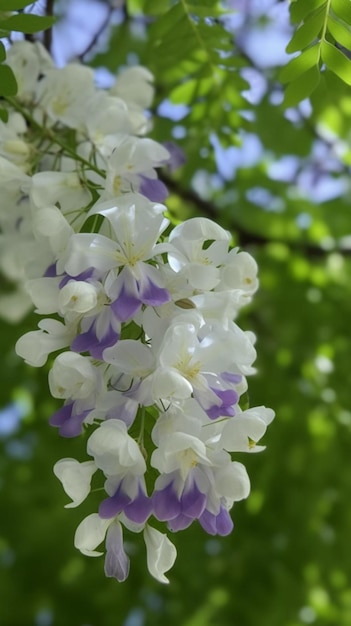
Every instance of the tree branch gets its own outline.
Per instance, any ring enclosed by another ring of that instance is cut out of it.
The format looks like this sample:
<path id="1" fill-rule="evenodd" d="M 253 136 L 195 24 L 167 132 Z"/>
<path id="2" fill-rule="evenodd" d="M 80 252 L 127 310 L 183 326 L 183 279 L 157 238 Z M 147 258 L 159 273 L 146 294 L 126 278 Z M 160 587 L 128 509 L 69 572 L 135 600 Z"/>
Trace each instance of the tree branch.
<path id="1" fill-rule="evenodd" d="M 311 243 L 295 241 L 281 238 L 272 238 L 256 233 L 251 232 L 242 225 L 232 222 L 226 226 L 235 233 L 239 246 L 244 248 L 251 245 L 263 246 L 272 243 L 281 243 L 285 245 L 293 251 L 302 253 L 309 257 L 325 257 L 328 253 L 337 252 L 345 256 L 351 256 L 351 249 L 338 247 L 336 246 L 330 249 L 325 249 L 320 246 Z M 163 172 L 158 176 L 165 184 L 172 193 L 193 206 L 201 215 L 217 222 L 221 216 L 220 211 L 213 202 L 207 200 L 198 195 L 193 189 L 185 189 L 175 180 Z"/>
<path id="2" fill-rule="evenodd" d="M 112 15 L 115 9 L 111 4 L 107 10 L 107 14 L 99 28 L 90 42 L 83 52 L 78 55 L 79 60 L 82 62 L 84 61 L 84 57 L 91 51 L 96 44 L 99 38 L 109 24 Z"/>
<path id="3" fill-rule="evenodd" d="M 52 42 L 52 28 L 50 28 L 45 31 L 44 30 L 43 38 L 43 42 L 46 49 L 49 53 L 51 52 Z M 46 0 L 46 4 L 45 11 L 46 16 L 53 16 L 53 14 L 54 0 Z"/>

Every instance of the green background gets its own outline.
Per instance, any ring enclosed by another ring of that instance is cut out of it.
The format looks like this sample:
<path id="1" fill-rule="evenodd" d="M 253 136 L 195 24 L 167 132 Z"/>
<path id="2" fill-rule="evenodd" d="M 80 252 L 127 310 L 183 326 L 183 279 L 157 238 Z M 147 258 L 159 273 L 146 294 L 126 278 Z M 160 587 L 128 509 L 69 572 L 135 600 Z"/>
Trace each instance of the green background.
<path id="1" fill-rule="evenodd" d="M 97 67 L 105 66 L 114 71 L 128 60 L 131 50 L 156 74 L 156 104 L 167 97 L 189 106 L 189 114 L 178 123 L 184 136 L 178 141 L 188 160 L 172 177 L 169 211 L 175 219 L 202 214 L 233 230 L 234 242 L 250 252 L 259 264 L 260 290 L 240 318 L 240 325 L 257 333 L 257 375 L 249 379 L 250 404 L 273 407 L 277 415 L 264 438 L 265 452 L 255 455 L 235 455 L 247 466 L 252 486 L 251 496 L 233 508 L 234 532 L 228 538 L 209 538 L 197 524 L 173 537 L 179 556 L 169 576 L 171 585 L 163 587 L 148 575 L 142 537 L 127 535 L 127 549 L 131 557 L 131 574 L 123 585 L 104 577 L 102 559 L 87 559 L 73 548 L 74 531 L 81 519 L 92 510 L 89 502 L 77 509 L 64 510 L 67 499 L 52 471 L 53 464 L 61 457 L 85 458 L 84 440 L 64 440 L 46 423 L 54 408 L 47 389 L 47 369 L 36 371 L 22 364 L 12 348 L 17 338 L 38 324 L 35 314 L 17 327 L 2 322 L 0 337 L 1 363 L 0 406 L 17 399 L 28 408 L 19 430 L 0 439 L 0 626 L 274 626 L 302 626 L 306 624 L 341 626 L 351 625 L 351 466 L 351 377 L 350 373 L 351 253 L 344 238 L 351 234 L 349 191 L 351 89 L 327 70 L 322 72 L 320 84 L 312 96 L 309 113 L 299 110 L 292 121 L 281 104 L 272 104 L 272 92 L 281 92 L 277 67 L 262 71 L 267 81 L 267 90 L 260 102 L 244 105 L 240 91 L 243 87 L 238 68 L 256 65 L 235 47 L 229 69 L 219 63 L 216 50 L 233 46 L 231 33 L 206 32 L 205 47 L 186 37 L 187 28 L 195 29 L 186 14 L 182 32 L 189 45 L 186 52 L 160 29 L 161 17 L 150 15 L 150 2 L 128 2 L 129 14 L 120 26 L 111 28 L 109 50 L 87 60 Z M 224 149 L 238 144 L 249 133 L 258 137 L 263 149 L 253 166 L 239 166 L 229 181 L 219 175 L 210 133 L 216 133 Z M 272 178 L 270 166 L 288 154 L 297 158 L 297 172 L 288 182 Z M 175 121 L 156 115 L 151 136 L 161 141 L 171 140 Z M 315 192 L 321 179 L 343 181 L 343 191 L 317 202 Z M 259 188 L 269 194 L 267 203 L 254 203 L 248 191 Z M 308 190 L 302 188 L 300 175 L 311 170 L 316 175 Z M 142 38 L 133 26 L 146 12 L 149 16 Z M 192 3 L 205 11 L 214 16 L 216 3 Z M 154 2 L 152 12 L 161 14 L 168 3 Z M 201 188 L 193 184 L 198 171 L 203 171 Z M 251 112 L 251 122 L 242 113 L 244 109 Z M 186 53 L 193 64 L 185 64 Z"/>

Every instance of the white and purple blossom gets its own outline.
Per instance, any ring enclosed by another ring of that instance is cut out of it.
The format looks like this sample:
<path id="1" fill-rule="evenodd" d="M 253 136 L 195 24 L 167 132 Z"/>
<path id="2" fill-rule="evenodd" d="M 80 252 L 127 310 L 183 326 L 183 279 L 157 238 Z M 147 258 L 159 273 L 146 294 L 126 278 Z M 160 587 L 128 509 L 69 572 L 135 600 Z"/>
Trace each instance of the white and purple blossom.
<path id="1" fill-rule="evenodd" d="M 235 321 L 241 308 L 251 300 L 258 287 L 257 264 L 250 254 L 231 247 L 231 233 L 207 218 L 196 217 L 172 227 L 163 203 L 168 191 L 156 172 L 159 167 L 179 165 L 183 159 L 168 142 L 162 145 L 146 136 L 151 121 L 143 109 L 151 104 L 154 78 L 146 68 L 127 68 L 109 92 L 95 89 L 92 71 L 74 63 L 57 70 L 39 44 L 16 42 L 7 56 L 19 78 L 19 99 L 23 108 L 35 106 L 35 134 L 31 134 L 24 115 L 10 109 L 8 126 L 0 122 L 0 156 L 5 208 L 1 210 L 2 252 L 6 276 L 18 282 L 18 294 L 27 293 L 40 317 L 39 328 L 20 337 L 15 350 L 29 365 L 44 366 L 53 352 L 59 353 L 50 363 L 49 386 L 52 396 L 64 402 L 49 419 L 63 437 L 74 437 L 87 430 L 87 461 L 64 457 L 55 464 L 54 471 L 71 501 L 66 507 L 74 508 L 89 498 L 93 481 L 102 497 L 97 511 L 83 519 L 76 530 L 74 546 L 87 556 L 103 555 L 96 548 L 106 541 L 105 574 L 121 582 L 128 578 L 130 563 L 122 534 L 135 533 L 144 537 L 149 573 L 161 583 L 169 583 L 166 574 L 176 559 L 176 549 L 167 536 L 152 526 L 152 516 L 175 533 L 197 522 L 209 535 L 228 535 L 233 529 L 231 512 L 235 503 L 249 496 L 250 482 L 244 465 L 236 460 L 236 452 L 259 452 L 265 446 L 257 445 L 274 417 L 274 411 L 262 406 L 242 410 L 242 397 L 248 386 L 247 377 L 255 373 L 255 334 L 242 330 Z M 28 52 L 28 75 L 22 75 L 21 62 Z M 70 146 L 68 150 L 60 138 L 69 128 Z M 50 141 L 40 130 L 43 121 L 50 129 Z M 30 160 L 34 149 L 37 153 L 35 165 Z"/>

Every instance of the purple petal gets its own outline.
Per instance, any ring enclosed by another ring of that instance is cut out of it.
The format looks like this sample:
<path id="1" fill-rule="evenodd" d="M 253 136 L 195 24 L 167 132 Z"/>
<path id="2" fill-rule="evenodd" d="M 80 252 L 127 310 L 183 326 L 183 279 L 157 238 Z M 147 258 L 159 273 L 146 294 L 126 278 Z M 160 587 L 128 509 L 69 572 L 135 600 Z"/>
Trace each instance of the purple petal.
<path id="1" fill-rule="evenodd" d="M 232 384 L 237 384 L 241 383 L 243 377 L 239 374 L 234 374 L 230 372 L 221 372 L 220 377 L 223 381 L 228 382 Z"/>
<path id="2" fill-rule="evenodd" d="M 227 510 L 222 506 L 221 507 L 219 514 L 215 515 L 206 510 L 204 512 L 199 519 L 201 525 L 205 531 L 212 535 L 218 534 L 224 536 L 230 534 L 234 526 L 231 518 Z"/>
<path id="3" fill-rule="evenodd" d="M 153 508 L 155 517 L 161 521 L 166 521 L 171 520 L 179 516 L 181 512 L 181 505 L 175 492 L 173 489 L 173 483 L 168 484 L 163 490 L 155 491 L 152 497 Z"/>
<path id="4" fill-rule="evenodd" d="M 115 577 L 119 582 L 123 582 L 128 577 L 130 564 L 129 559 L 124 550 L 122 530 L 121 524 L 119 522 L 111 524 L 108 529 L 106 539 L 106 548 L 107 550 L 105 560 L 105 575 L 108 577 Z"/>
<path id="5" fill-rule="evenodd" d="M 227 509 L 222 506 L 219 514 L 216 519 L 217 529 L 218 534 L 222 536 L 226 536 L 232 532 L 234 525 L 229 513 Z"/>
<path id="6" fill-rule="evenodd" d="M 163 182 L 158 179 L 151 179 L 140 175 L 141 183 L 139 188 L 139 192 L 145 196 L 150 200 L 154 202 L 163 202 L 167 198 L 169 194 L 168 190 L 166 186 Z"/>
<path id="7" fill-rule="evenodd" d="M 204 510 L 207 502 L 207 496 L 199 491 L 195 483 L 186 493 L 184 491 L 181 500 L 181 507 L 182 513 L 194 519 L 200 517 Z"/>
<path id="8" fill-rule="evenodd" d="M 44 274 L 44 277 L 55 277 L 57 276 L 56 267 L 56 263 L 53 263 L 47 268 Z"/>
<path id="9" fill-rule="evenodd" d="M 129 428 L 133 422 L 136 416 L 138 409 L 138 402 L 128 398 L 123 398 L 124 403 L 117 406 L 114 406 L 105 413 L 105 419 L 117 419 L 121 420 L 125 422 L 127 427 Z"/>
<path id="10" fill-rule="evenodd" d="M 99 507 L 99 516 L 104 519 L 107 519 L 115 517 L 119 513 L 124 510 L 127 505 L 131 502 L 131 497 L 122 491 L 120 484 L 118 488 L 114 495 L 102 501 Z"/>
<path id="11" fill-rule="evenodd" d="M 127 506 L 124 511 L 125 515 L 132 521 L 138 523 L 144 523 L 148 518 L 151 514 L 152 510 L 152 501 L 144 492 L 140 487 L 139 489 L 138 496 L 129 504 Z"/>
<path id="12" fill-rule="evenodd" d="M 217 533 L 216 520 L 216 516 L 208 511 L 209 510 L 205 510 L 199 519 L 199 522 L 206 532 L 212 535 L 216 535 Z"/>
<path id="13" fill-rule="evenodd" d="M 62 406 L 61 408 L 52 415 L 49 421 L 50 425 L 59 427 L 63 425 L 71 416 L 72 414 L 73 402 L 72 402 Z"/>
<path id="14" fill-rule="evenodd" d="M 78 275 L 73 277 L 65 273 L 64 276 L 59 285 L 59 288 L 62 289 L 68 282 L 72 280 L 79 281 L 84 281 L 92 277 L 94 273 L 95 269 L 94 267 L 91 267 L 86 270 Z"/>
<path id="15" fill-rule="evenodd" d="M 170 157 L 166 164 L 168 167 L 170 172 L 174 171 L 180 167 L 186 162 L 186 158 L 185 154 L 179 145 L 171 141 L 164 141 L 163 144 L 170 154 Z"/>
<path id="16" fill-rule="evenodd" d="M 210 387 L 211 392 L 213 392 L 221 401 L 221 405 L 213 404 L 209 406 L 204 403 L 205 398 L 208 402 L 208 396 L 206 399 L 206 394 L 200 393 L 195 390 L 194 395 L 199 403 L 206 413 L 210 419 L 214 420 L 221 416 L 235 416 L 235 410 L 232 405 L 237 403 L 238 399 L 238 394 L 233 390 L 222 390 Z"/>
<path id="17" fill-rule="evenodd" d="M 111 308 L 117 319 L 123 322 L 133 317 L 141 307 L 141 302 L 138 296 L 137 283 L 133 277 L 128 276 L 128 285 L 127 280 L 123 282 L 122 287 L 116 300 L 111 303 Z M 123 270 L 120 275 L 122 277 Z"/>
<path id="18" fill-rule="evenodd" d="M 170 300 L 170 295 L 167 289 L 159 286 L 154 283 L 148 278 L 145 284 L 140 287 L 140 298 L 143 303 L 150 306 L 160 306 L 164 304 Z"/>
<path id="19" fill-rule="evenodd" d="M 189 517 L 186 515 L 182 514 L 177 517 L 169 521 L 168 524 L 169 529 L 175 532 L 178 531 L 183 530 L 189 527 L 194 520 L 194 518 L 193 517 Z"/>
<path id="20" fill-rule="evenodd" d="M 83 429 L 83 423 L 88 414 L 91 412 L 91 409 L 86 410 L 78 414 L 74 414 L 74 403 L 68 403 L 62 407 L 52 415 L 49 421 L 50 425 L 59 427 L 59 432 L 62 437 L 71 438 L 80 435 Z"/>
<path id="21" fill-rule="evenodd" d="M 115 331 L 111 325 L 109 325 L 107 333 L 99 340 L 95 332 L 96 324 L 95 320 L 94 322 L 88 331 L 77 336 L 70 345 L 71 349 L 76 352 L 89 352 L 92 357 L 99 360 L 103 360 L 103 352 L 105 349 L 114 345 L 118 342 L 120 335 Z"/>

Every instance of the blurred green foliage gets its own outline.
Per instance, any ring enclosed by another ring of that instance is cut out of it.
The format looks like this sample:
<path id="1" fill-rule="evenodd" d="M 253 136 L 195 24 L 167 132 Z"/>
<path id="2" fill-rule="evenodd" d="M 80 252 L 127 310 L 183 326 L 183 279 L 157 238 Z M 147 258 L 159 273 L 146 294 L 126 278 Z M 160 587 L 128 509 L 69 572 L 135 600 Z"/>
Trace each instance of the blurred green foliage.
<path id="1" fill-rule="evenodd" d="M 263 404 L 275 408 L 276 418 L 265 437 L 266 451 L 257 455 L 236 456 L 247 465 L 253 489 L 248 501 L 237 504 L 232 512 L 236 528 L 231 536 L 219 539 L 206 536 L 198 524 L 172 537 L 179 554 L 166 588 L 153 581 L 147 572 L 143 544 L 139 536 L 127 536 L 127 548 L 132 558 L 130 578 L 122 585 L 104 577 L 102 559 L 87 559 L 73 549 L 73 534 L 80 520 L 94 509 L 90 501 L 77 509 L 65 510 L 66 497 L 52 472 L 53 463 L 64 456 L 85 459 L 85 440 L 62 440 L 46 421 L 55 408 L 47 390 L 47 372 L 30 369 L 15 356 L 13 345 L 19 336 L 36 325 L 35 315 L 16 328 L 2 322 L 0 337 L 1 367 L 0 407 L 15 401 L 23 403 L 25 416 L 15 432 L 0 435 L 0 479 L 0 626 L 229 626 L 351 626 L 351 548 L 349 540 L 351 524 L 351 472 L 349 467 L 351 439 L 350 352 L 351 286 L 351 218 L 349 192 L 351 89 L 334 74 L 325 71 L 311 99 L 311 109 L 301 108 L 288 115 L 280 103 L 283 98 L 276 67 L 265 72 L 266 92 L 257 103 L 242 102 L 243 79 L 238 69 L 251 63 L 236 47 L 231 57 L 232 64 L 208 74 L 204 50 L 217 48 L 209 39 L 186 53 L 175 45 L 168 59 L 157 53 L 157 46 L 168 45 L 156 38 L 158 20 L 165 20 L 163 2 L 128 2 L 129 17 L 111 29 L 109 49 L 95 56 L 91 63 L 114 71 L 134 54 L 156 73 L 157 105 L 167 98 L 190 107 L 178 124 L 168 117 L 155 116 L 153 136 L 160 141 L 170 141 L 174 133 L 188 160 L 172 177 L 169 210 L 176 220 L 199 214 L 214 218 L 233 232 L 234 241 L 252 253 L 260 266 L 260 290 L 241 318 L 241 325 L 257 333 L 258 373 L 249 382 L 251 405 Z M 230 158 L 226 150 L 249 136 L 257 137 L 261 149 L 253 164 L 239 163 L 231 175 L 220 175 L 221 163 L 212 137 L 218 137 L 223 159 Z M 291 175 L 278 179 L 271 168 L 293 156 L 295 167 Z M 217 17 L 217 3 L 177 3 L 173 6 L 200 8 Z M 317 194 L 321 180 L 340 184 L 339 192 L 329 195 Z M 191 50 L 194 58 L 188 67 L 183 60 Z M 200 82 L 199 92 L 191 91 L 196 76 Z M 218 73 L 221 89 L 212 88 Z"/>

